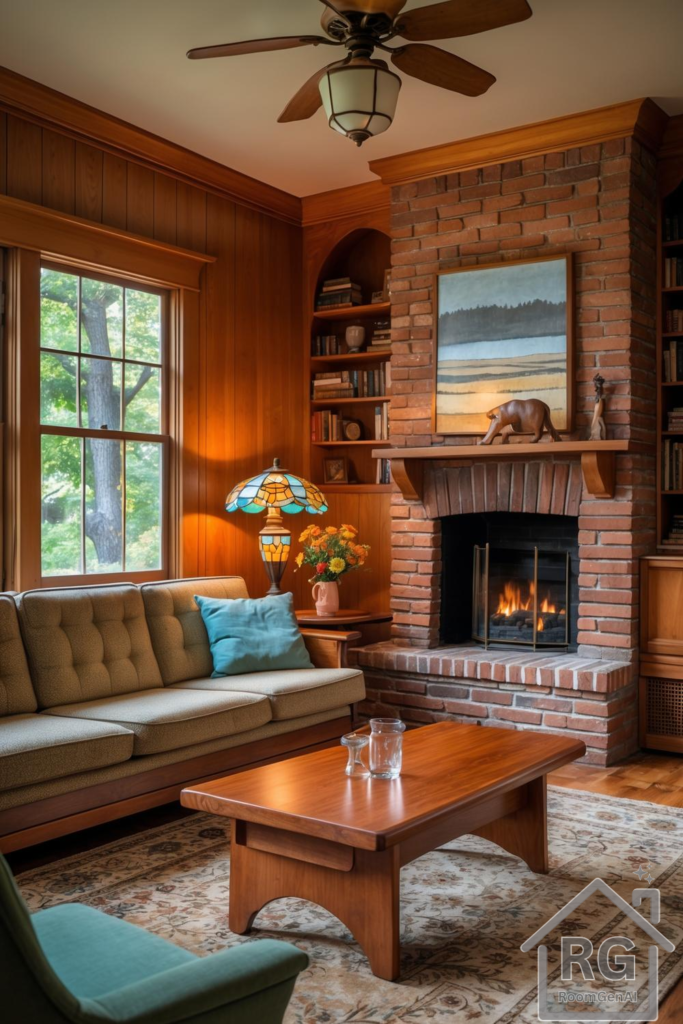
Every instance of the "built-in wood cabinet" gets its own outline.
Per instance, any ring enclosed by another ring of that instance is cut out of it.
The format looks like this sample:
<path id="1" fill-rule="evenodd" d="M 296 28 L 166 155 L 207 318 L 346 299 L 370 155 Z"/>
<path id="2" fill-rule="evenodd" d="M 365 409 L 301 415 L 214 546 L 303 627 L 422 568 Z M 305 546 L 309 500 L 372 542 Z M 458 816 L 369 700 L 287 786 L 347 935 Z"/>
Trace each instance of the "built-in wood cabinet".
<path id="1" fill-rule="evenodd" d="M 674 557 L 652 556 L 641 561 L 641 650 L 640 673 L 640 743 L 645 748 L 683 752 L 683 559 Z"/>
<path id="2" fill-rule="evenodd" d="M 642 747 L 683 753 L 683 118 L 671 118 L 660 151 L 658 170 L 657 315 L 656 375 L 657 385 L 657 548 L 659 555 L 641 559 L 640 743 Z"/>

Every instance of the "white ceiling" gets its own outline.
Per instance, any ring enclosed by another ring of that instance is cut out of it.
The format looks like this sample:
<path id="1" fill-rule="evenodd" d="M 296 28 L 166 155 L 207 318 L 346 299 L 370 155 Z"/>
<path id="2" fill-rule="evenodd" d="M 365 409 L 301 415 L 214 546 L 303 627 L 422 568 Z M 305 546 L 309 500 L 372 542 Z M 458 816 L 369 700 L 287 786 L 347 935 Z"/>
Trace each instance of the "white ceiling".
<path id="1" fill-rule="evenodd" d="M 300 196 L 373 179 L 367 167 L 369 160 L 643 96 L 651 96 L 669 113 L 683 113 L 681 50 L 683 39 L 683 0 L 530 0 L 535 15 L 523 23 L 480 35 L 438 44 L 493 72 L 499 81 L 482 98 L 466 98 L 405 77 L 395 122 L 389 132 L 359 148 L 327 128 L 322 109 L 310 121 L 280 126 L 276 119 L 290 97 L 316 69 L 336 58 L 336 51 L 320 47 L 196 62 L 184 58 L 189 47 L 266 36 L 318 33 L 322 5 L 316 0 L 0 0 L 0 64 L 243 172 Z M 408 0 L 407 8 L 428 5 L 432 0 Z"/>

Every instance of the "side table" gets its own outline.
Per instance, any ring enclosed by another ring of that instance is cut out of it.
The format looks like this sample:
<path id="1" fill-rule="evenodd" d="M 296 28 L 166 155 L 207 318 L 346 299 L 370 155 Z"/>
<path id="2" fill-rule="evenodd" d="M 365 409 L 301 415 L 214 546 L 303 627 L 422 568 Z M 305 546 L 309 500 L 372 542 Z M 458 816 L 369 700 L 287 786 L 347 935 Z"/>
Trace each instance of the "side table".
<path id="1" fill-rule="evenodd" d="M 299 626 L 320 629 L 357 629 L 362 636 L 359 646 L 378 642 L 389 639 L 390 633 L 390 627 L 393 617 L 391 613 L 369 612 L 351 609 L 340 609 L 336 615 L 328 617 L 318 617 L 315 608 L 295 611 Z"/>

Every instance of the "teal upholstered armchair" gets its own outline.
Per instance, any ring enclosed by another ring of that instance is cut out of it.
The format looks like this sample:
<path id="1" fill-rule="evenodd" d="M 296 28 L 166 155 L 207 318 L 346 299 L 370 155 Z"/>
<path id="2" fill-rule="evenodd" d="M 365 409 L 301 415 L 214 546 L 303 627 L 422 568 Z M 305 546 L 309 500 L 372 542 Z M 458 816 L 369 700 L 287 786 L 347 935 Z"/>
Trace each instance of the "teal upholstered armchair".
<path id="1" fill-rule="evenodd" d="M 292 945 L 269 940 L 255 941 L 201 959 L 136 926 L 79 904 L 62 905 L 29 915 L 4 859 L 0 856 L 0 1016 L 4 1024 L 67 1024 L 99 1024 L 113 1021 L 140 1024 L 280 1024 L 299 973 L 308 964 L 307 956 Z"/>

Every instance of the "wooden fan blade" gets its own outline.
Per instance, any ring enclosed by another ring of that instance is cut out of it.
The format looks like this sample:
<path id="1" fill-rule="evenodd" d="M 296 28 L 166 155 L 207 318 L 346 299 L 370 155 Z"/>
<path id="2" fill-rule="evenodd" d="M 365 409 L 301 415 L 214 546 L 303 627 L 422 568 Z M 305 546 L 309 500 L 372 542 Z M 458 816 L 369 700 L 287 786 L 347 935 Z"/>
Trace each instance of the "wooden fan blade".
<path id="1" fill-rule="evenodd" d="M 431 40 L 461 37 L 494 29 L 525 20 L 533 14 L 527 0 L 447 0 L 444 2 L 409 11 L 398 18 L 396 28 L 398 34 L 410 40 Z"/>
<path id="2" fill-rule="evenodd" d="M 191 59 L 202 59 L 220 57 L 226 57 L 300 47 L 308 45 L 317 45 L 322 43 L 328 45 L 338 45 L 331 40 L 323 37 L 302 35 L 300 36 L 268 38 L 194 48 L 187 52 L 187 57 Z"/>
<path id="3" fill-rule="evenodd" d="M 329 66 L 325 66 L 315 73 L 299 90 L 291 99 L 279 117 L 277 122 L 282 123 L 308 119 L 322 106 L 322 100 L 319 89 L 319 83 Z"/>
<path id="4" fill-rule="evenodd" d="M 437 47 L 423 44 L 410 44 L 393 53 L 392 62 L 404 73 L 430 84 L 469 96 L 477 96 L 483 94 L 496 80 L 493 75 L 463 59 Z"/>

